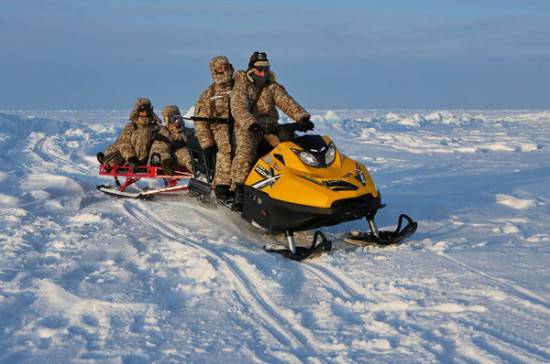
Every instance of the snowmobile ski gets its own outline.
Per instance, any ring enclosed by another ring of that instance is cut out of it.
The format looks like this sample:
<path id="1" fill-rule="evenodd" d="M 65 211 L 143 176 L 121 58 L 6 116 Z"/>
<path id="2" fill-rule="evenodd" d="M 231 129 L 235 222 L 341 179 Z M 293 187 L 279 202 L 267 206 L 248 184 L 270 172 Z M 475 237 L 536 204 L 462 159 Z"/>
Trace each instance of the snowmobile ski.
<path id="1" fill-rule="evenodd" d="M 397 227 L 395 231 L 378 231 L 374 225 L 374 221 L 367 218 L 371 227 L 371 232 L 349 232 L 344 235 L 344 240 L 352 244 L 359 245 L 377 245 L 384 246 L 397 244 L 412 235 L 416 231 L 418 224 L 405 214 L 401 214 L 399 218 Z M 407 225 L 402 228 L 403 220 L 407 220 Z"/>
<path id="2" fill-rule="evenodd" d="M 316 231 L 313 238 L 311 246 L 307 247 L 298 247 L 294 245 L 294 238 L 292 232 L 285 233 L 289 247 L 287 248 L 276 248 L 264 246 L 264 251 L 271 253 L 276 253 L 280 254 L 286 258 L 297 261 L 301 261 L 313 258 L 331 250 L 332 244 L 321 231 Z M 319 244 L 316 240 L 320 240 Z"/>

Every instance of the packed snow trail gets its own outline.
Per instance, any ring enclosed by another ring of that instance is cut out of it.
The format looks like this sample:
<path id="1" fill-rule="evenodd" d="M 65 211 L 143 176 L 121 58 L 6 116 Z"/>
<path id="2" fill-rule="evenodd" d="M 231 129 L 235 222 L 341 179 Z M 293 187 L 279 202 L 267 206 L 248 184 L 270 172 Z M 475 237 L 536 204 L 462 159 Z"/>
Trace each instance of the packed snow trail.
<path id="1" fill-rule="evenodd" d="M 362 220 L 322 229 L 333 242 L 332 252 L 301 264 L 261 250 L 271 240 L 225 209 L 211 209 L 186 196 L 156 197 L 149 201 L 118 199 L 100 193 L 95 186 L 110 180 L 99 175 L 95 154 L 114 142 L 128 115 L 123 111 L 21 111 L 0 111 L 0 346 L 0 363 L 47 361 L 62 362 L 268 362 L 273 363 L 324 362 L 550 362 L 549 322 L 550 198 L 550 111 L 380 111 L 376 110 L 312 111 L 316 131 L 330 136 L 342 152 L 368 166 L 387 206 L 377 214 L 379 228 L 392 229 L 403 211 L 419 222 L 419 230 L 405 244 L 383 248 L 353 246 L 340 240 L 345 231 L 367 228 Z"/>

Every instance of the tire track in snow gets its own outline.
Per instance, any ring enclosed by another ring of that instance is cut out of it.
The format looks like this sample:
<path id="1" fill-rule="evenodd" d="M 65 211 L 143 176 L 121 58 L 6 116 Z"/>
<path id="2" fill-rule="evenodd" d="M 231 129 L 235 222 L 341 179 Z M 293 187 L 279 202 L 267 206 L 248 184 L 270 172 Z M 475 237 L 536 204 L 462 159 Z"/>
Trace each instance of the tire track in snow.
<path id="1" fill-rule="evenodd" d="M 191 237 L 187 236 L 189 232 L 170 223 L 165 222 L 153 213 L 140 208 L 132 204 L 123 203 L 124 208 L 130 215 L 146 225 L 150 226 L 156 231 L 167 238 L 179 241 L 185 236 L 184 244 L 200 251 L 219 262 L 230 275 L 230 280 L 236 287 L 237 298 L 241 301 L 243 307 L 252 307 L 262 324 L 263 328 L 275 338 L 281 345 L 295 349 L 305 348 L 314 353 L 313 347 L 308 337 L 312 336 L 308 330 L 302 327 L 298 327 L 288 319 L 278 313 L 278 308 L 268 297 L 266 293 L 257 288 L 253 281 L 237 261 L 228 254 L 210 249 Z"/>

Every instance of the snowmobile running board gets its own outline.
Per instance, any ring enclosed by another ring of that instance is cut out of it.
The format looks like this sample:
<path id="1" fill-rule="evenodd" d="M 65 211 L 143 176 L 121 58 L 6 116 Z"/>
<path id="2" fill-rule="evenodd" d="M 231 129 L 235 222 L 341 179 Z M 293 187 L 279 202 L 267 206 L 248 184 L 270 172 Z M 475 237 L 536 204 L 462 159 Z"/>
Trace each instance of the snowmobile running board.
<path id="1" fill-rule="evenodd" d="M 297 261 L 301 261 L 318 256 L 325 252 L 329 252 L 331 250 L 332 244 L 321 231 L 317 231 L 315 232 L 312 243 L 310 247 L 296 247 L 294 243 L 294 237 L 292 232 L 287 231 L 285 234 L 289 248 L 287 249 L 273 248 L 264 246 L 264 251 L 271 253 L 276 253 L 280 254 L 286 258 Z M 319 237 L 321 241 L 317 243 Z"/>
<path id="2" fill-rule="evenodd" d="M 136 167 L 135 171 L 129 166 L 115 166 L 110 168 L 106 165 L 100 165 L 100 169 L 99 174 L 113 177 L 115 181 L 116 187 L 110 186 L 104 184 L 97 186 L 98 190 L 105 193 L 119 197 L 142 198 L 161 193 L 174 192 L 188 189 L 188 183 L 177 185 L 183 179 L 191 179 L 192 173 L 181 167 L 175 167 L 175 175 L 165 175 L 161 167 L 153 166 L 144 166 Z M 127 187 L 143 178 L 162 178 L 164 182 L 164 187 L 137 192 L 129 192 L 125 191 Z M 124 183 L 119 182 L 119 178 L 125 178 Z"/>
<path id="3" fill-rule="evenodd" d="M 416 231 L 418 224 L 405 214 L 400 214 L 397 227 L 395 231 L 378 231 L 374 222 L 374 217 L 367 217 L 367 220 L 371 229 L 371 232 L 349 232 L 344 235 L 344 240 L 350 243 L 358 245 L 377 245 L 384 246 L 397 244 L 403 240 L 411 236 Z M 403 220 L 407 220 L 407 225 L 402 228 Z"/>

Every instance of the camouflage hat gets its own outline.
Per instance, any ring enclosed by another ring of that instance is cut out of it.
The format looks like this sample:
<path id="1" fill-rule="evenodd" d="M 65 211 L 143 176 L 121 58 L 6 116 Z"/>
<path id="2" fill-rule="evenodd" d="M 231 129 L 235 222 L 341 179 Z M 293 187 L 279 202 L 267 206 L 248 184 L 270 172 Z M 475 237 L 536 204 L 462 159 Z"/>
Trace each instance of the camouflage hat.
<path id="1" fill-rule="evenodd" d="M 134 122 L 138 120 L 139 114 L 139 109 L 143 107 L 145 107 L 150 108 L 151 112 L 151 119 L 156 123 L 160 124 L 162 123 L 160 119 L 153 111 L 153 107 L 151 102 L 150 99 L 146 98 L 138 98 L 135 103 L 134 109 L 130 112 L 129 120 L 134 121 Z"/>
<path id="2" fill-rule="evenodd" d="M 136 100 L 135 107 L 136 110 L 142 106 L 151 107 L 151 101 L 147 98 L 139 98 Z"/>
<path id="3" fill-rule="evenodd" d="M 166 125 L 167 124 L 169 123 L 171 118 L 173 118 L 176 116 L 182 116 L 178 107 L 174 105 L 170 105 L 163 108 L 162 113 L 163 119 Z"/>

